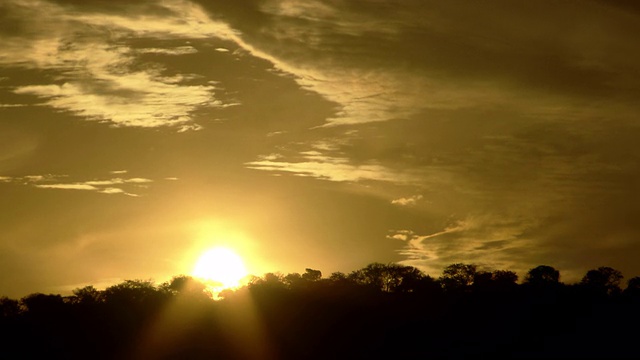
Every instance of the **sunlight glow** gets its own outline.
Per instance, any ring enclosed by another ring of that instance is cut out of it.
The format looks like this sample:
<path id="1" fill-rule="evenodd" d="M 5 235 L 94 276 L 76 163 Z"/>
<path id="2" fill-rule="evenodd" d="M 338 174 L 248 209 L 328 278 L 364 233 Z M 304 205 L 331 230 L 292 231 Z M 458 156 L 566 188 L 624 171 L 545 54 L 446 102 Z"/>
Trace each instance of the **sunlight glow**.
<path id="1" fill-rule="evenodd" d="M 248 273 L 240 256 L 231 249 L 224 247 L 217 247 L 208 250 L 201 255 L 197 261 L 192 272 L 192 275 L 205 281 L 215 283 L 214 287 L 218 289 L 224 289 L 237 287 L 241 285 L 241 280 L 246 277 Z"/>

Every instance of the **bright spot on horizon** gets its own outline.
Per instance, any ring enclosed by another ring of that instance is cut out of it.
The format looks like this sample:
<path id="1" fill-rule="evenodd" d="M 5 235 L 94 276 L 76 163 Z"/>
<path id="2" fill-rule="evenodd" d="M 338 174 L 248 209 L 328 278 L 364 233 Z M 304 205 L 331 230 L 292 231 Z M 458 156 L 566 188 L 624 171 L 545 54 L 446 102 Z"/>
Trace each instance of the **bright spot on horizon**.
<path id="1" fill-rule="evenodd" d="M 201 255 L 197 261 L 192 272 L 192 275 L 207 282 L 211 282 L 215 284 L 213 287 L 215 290 L 219 290 L 236 287 L 240 286 L 241 280 L 248 275 L 246 268 L 242 259 L 237 253 L 230 249 L 225 247 L 216 247 L 208 250 Z"/>

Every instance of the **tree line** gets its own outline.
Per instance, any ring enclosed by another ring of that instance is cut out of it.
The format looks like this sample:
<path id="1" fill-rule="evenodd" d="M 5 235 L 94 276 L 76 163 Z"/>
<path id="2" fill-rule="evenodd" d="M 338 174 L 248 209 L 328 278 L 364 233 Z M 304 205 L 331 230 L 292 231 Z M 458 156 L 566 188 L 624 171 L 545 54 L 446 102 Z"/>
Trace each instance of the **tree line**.
<path id="1" fill-rule="evenodd" d="M 572 284 L 561 283 L 559 270 L 543 264 L 529 270 L 520 283 L 517 273 L 507 270 L 481 270 L 474 264 L 455 263 L 447 266 L 437 279 L 414 267 L 397 264 L 373 263 L 349 273 L 335 272 L 324 278 L 320 270 L 307 268 L 304 273 L 269 273 L 251 279 L 246 286 L 221 292 L 218 301 L 212 300 L 210 284 L 181 274 L 159 285 L 149 280 L 130 280 L 99 290 L 92 286 L 75 289 L 72 295 L 34 293 L 19 299 L 0 297 L 0 358 L 121 359 L 242 359 L 389 358 L 396 359 L 421 357 L 460 358 L 483 355 L 499 358 L 561 357 L 584 358 L 631 358 L 636 356 L 637 328 L 640 318 L 640 277 L 632 277 L 622 289 L 624 277 L 620 271 L 606 266 L 589 270 L 579 282 Z"/>

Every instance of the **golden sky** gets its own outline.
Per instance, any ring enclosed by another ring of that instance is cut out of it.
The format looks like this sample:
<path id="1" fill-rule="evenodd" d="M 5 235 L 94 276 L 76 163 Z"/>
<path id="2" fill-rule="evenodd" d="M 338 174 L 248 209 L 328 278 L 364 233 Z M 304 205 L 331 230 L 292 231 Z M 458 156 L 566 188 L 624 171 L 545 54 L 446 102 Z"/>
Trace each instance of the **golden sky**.
<path id="1" fill-rule="evenodd" d="M 593 1 L 263 0 L 224 1 L 151 0 L 3 0 L 0 9 L 0 295 L 22 296 L 35 291 L 57 293 L 90 284 L 102 287 L 130 278 L 163 280 L 191 271 L 199 255 L 215 245 L 232 248 L 243 258 L 248 271 L 258 275 L 268 271 L 303 272 L 307 266 L 329 272 L 354 270 L 372 262 L 398 262 L 415 266 L 437 278 L 445 265 L 462 262 L 523 273 L 541 263 L 558 268 L 564 281 L 576 281 L 589 269 L 611 265 L 629 278 L 640 275 L 640 46 L 640 7 L 632 1 Z"/>

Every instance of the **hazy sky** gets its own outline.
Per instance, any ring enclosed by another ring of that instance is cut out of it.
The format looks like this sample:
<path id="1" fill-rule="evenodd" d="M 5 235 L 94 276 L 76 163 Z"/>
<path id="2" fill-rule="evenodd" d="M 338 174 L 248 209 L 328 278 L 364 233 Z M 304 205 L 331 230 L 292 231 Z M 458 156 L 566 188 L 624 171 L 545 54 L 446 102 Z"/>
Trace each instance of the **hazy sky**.
<path id="1" fill-rule="evenodd" d="M 589 269 L 611 265 L 629 278 L 640 274 L 640 7 L 634 1 L 276 0 L 213 1 L 151 0 L 2 0 L 0 12 L 0 295 L 23 296 L 34 291 L 60 293 L 89 283 L 100 287 L 131 278 L 162 280 L 191 271 L 198 256 L 209 247 L 223 245 L 237 250 L 251 272 L 304 272 L 304 268 L 349 272 L 373 262 L 399 262 L 417 267 L 437 278 L 445 266 L 456 262 L 475 263 L 482 268 L 514 270 L 521 276 L 540 263 L 557 267 L 564 282 L 578 281 Z"/>

